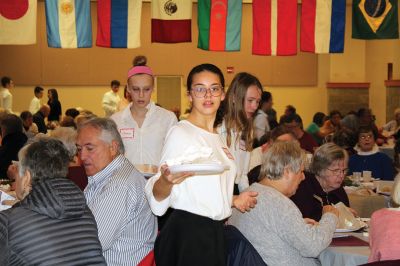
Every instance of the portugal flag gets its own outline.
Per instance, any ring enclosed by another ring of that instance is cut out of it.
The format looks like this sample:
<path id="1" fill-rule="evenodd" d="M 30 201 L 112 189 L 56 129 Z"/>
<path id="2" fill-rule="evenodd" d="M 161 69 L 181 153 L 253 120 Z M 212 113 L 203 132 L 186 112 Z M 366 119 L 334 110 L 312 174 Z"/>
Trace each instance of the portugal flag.
<path id="1" fill-rule="evenodd" d="M 0 0 L 0 44 L 11 44 L 15 45 L 24 44 L 36 44 L 36 28 L 37 6 L 37 0 Z"/>
<path id="2" fill-rule="evenodd" d="M 359 39 L 395 39 L 399 38 L 398 25 L 398 0 L 353 0 L 353 4 L 352 9 L 353 9 L 352 30 L 352 38 Z"/>
<path id="3" fill-rule="evenodd" d="M 216 51 L 236 51 L 240 50 L 241 31 L 242 11 L 242 0 L 202 0 L 198 2 L 198 25 L 199 31 L 198 48 L 205 50 Z"/>

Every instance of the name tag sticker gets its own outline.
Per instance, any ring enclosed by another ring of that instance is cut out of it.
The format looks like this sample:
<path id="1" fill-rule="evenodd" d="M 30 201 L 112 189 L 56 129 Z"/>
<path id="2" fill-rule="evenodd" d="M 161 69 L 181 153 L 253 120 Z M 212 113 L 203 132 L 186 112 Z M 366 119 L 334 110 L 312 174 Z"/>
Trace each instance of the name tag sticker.
<path id="1" fill-rule="evenodd" d="M 120 130 L 120 134 L 122 139 L 133 139 L 134 137 L 134 128 L 121 128 Z"/>

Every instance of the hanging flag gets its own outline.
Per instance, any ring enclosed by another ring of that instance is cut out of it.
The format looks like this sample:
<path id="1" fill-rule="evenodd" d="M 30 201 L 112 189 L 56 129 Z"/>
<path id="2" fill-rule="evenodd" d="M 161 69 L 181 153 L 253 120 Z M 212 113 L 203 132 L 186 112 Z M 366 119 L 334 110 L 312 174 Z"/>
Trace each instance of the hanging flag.
<path id="1" fill-rule="evenodd" d="M 140 46 L 140 26 L 141 18 L 142 0 L 97 0 L 97 7 L 98 22 L 97 27 L 97 37 L 96 44 L 97 46 L 117 48 L 136 48 Z"/>
<path id="2" fill-rule="evenodd" d="M 240 50 L 241 32 L 242 10 L 242 0 L 204 0 L 202 1 L 198 1 L 198 25 L 199 31 L 198 48 L 205 50 L 216 51 L 236 51 Z"/>
<path id="3" fill-rule="evenodd" d="M 92 32 L 91 23 L 90 4 L 90 0 L 61 0 L 57 1 L 51 0 L 45 0 L 46 19 L 47 37 L 48 46 L 56 48 L 83 48 L 92 46 Z"/>
<path id="4" fill-rule="evenodd" d="M 0 44 L 16 45 L 25 44 L 36 44 L 36 28 L 37 6 L 37 0 L 12 0 L 6 1 L 2 0 L 0 3 Z"/>
<path id="5" fill-rule="evenodd" d="M 399 38 L 398 19 L 398 0 L 353 0 L 353 4 L 352 8 L 353 12 L 352 25 L 352 38 L 359 39 L 395 39 Z"/>
<path id="6" fill-rule="evenodd" d="M 252 53 L 258 55 L 295 55 L 297 52 L 297 0 L 253 0 L 253 44 Z"/>
<path id="7" fill-rule="evenodd" d="M 301 51 L 317 53 L 319 54 L 324 53 L 343 53 L 344 47 L 345 20 L 346 4 L 346 0 L 302 0 L 301 19 L 301 34 L 300 39 Z"/>
<path id="8" fill-rule="evenodd" d="M 151 42 L 168 43 L 191 42 L 191 29 L 192 7 L 192 1 L 188 0 L 152 0 L 151 5 Z"/>

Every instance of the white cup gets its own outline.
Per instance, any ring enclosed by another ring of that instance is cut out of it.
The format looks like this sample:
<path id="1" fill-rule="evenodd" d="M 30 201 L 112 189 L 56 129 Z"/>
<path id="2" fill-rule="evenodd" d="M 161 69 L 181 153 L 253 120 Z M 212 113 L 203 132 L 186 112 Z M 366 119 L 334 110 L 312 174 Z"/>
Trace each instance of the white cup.
<path id="1" fill-rule="evenodd" d="M 370 171 L 363 171 L 363 181 L 366 182 L 371 182 L 372 174 L 372 172 Z"/>

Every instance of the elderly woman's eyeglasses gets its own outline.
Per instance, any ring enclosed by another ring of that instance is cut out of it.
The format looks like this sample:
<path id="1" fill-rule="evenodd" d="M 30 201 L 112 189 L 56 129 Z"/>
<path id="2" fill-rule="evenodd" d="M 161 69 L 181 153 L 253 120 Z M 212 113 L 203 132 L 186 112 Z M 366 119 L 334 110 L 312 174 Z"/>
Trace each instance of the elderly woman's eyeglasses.
<path id="1" fill-rule="evenodd" d="M 364 140 L 368 140 L 374 137 L 372 136 L 374 135 L 361 135 L 359 138 L 359 139 Z"/>
<path id="2" fill-rule="evenodd" d="M 193 91 L 195 96 L 199 98 L 202 98 L 206 96 L 207 92 L 210 92 L 211 95 L 215 97 L 217 97 L 221 95 L 222 93 L 222 87 L 219 85 L 214 85 L 208 88 L 204 86 L 196 86 L 192 87 L 192 91 Z"/>
<path id="3" fill-rule="evenodd" d="M 344 174 L 344 175 L 348 172 L 348 168 L 342 169 L 337 168 L 339 169 L 331 169 L 327 168 L 327 170 L 328 170 L 334 174 L 335 175 Z"/>

